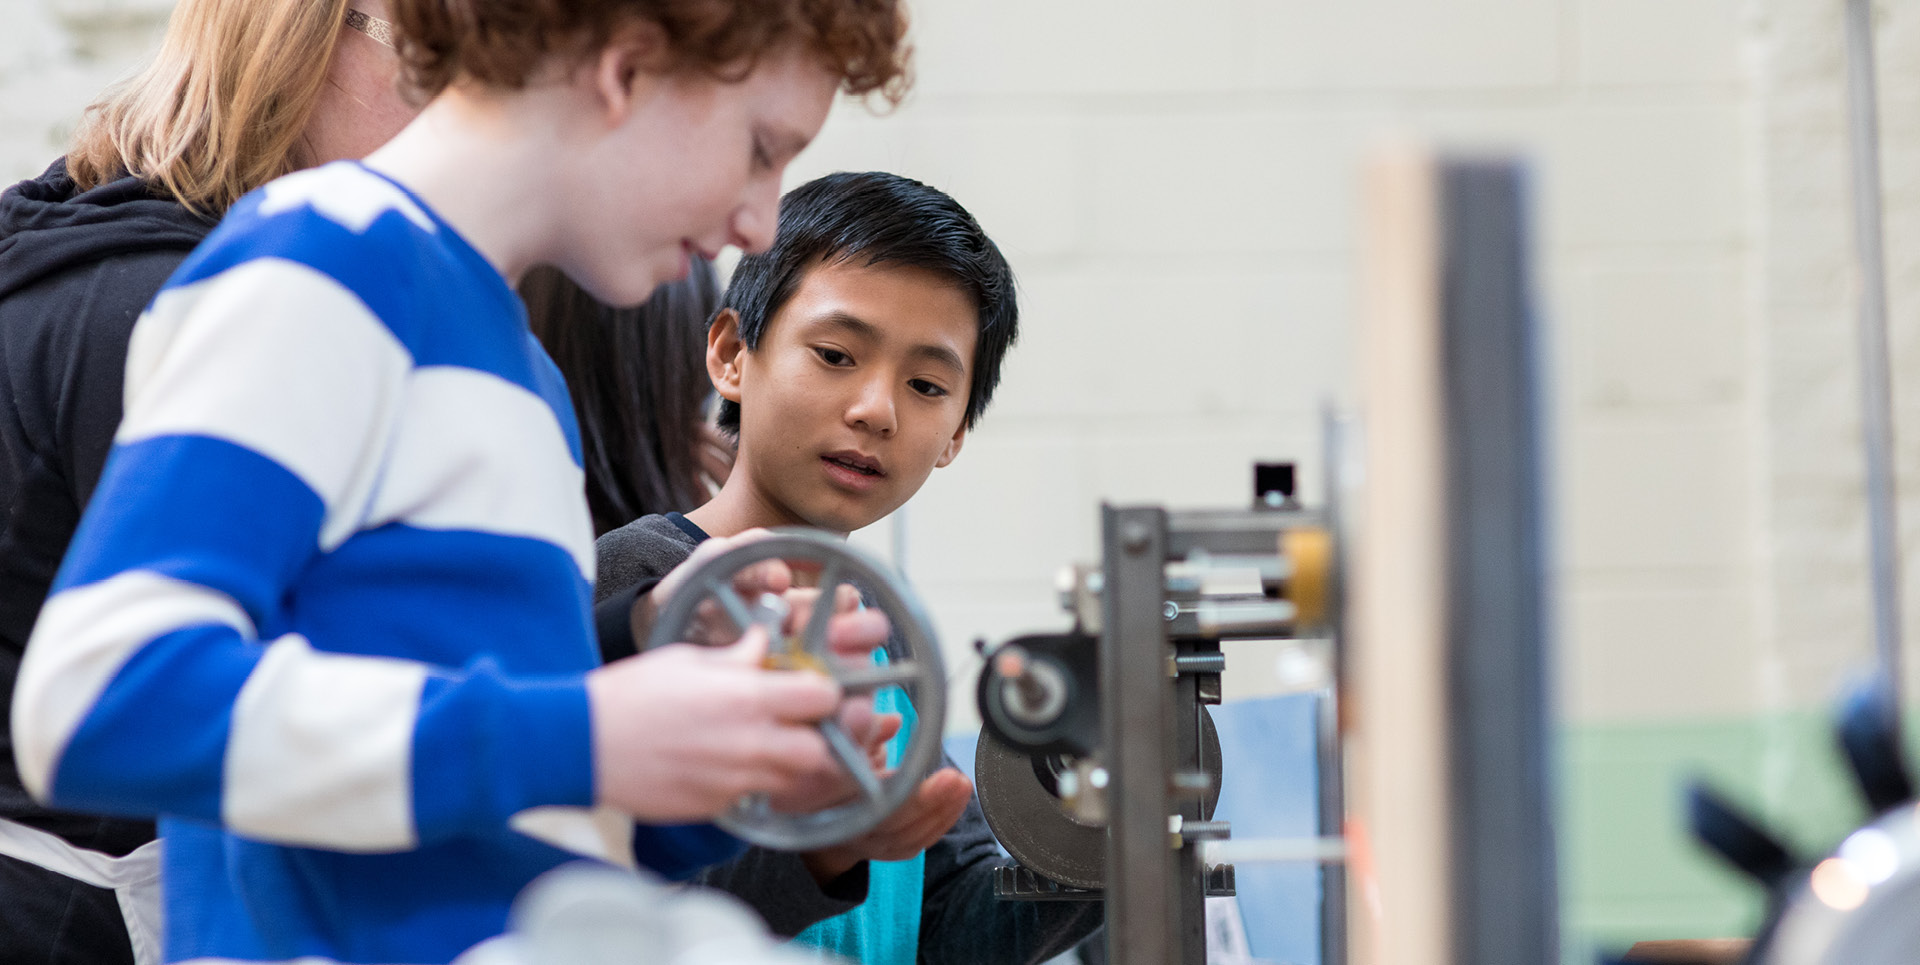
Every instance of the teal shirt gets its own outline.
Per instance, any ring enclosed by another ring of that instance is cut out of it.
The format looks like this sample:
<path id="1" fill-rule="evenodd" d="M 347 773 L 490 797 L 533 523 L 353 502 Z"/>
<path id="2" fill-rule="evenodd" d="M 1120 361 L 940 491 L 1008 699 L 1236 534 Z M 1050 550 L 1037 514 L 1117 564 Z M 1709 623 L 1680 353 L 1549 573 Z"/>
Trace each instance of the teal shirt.
<path id="1" fill-rule="evenodd" d="M 924 852 L 906 860 L 894 862 L 870 862 L 868 897 L 859 907 L 806 928 L 794 940 L 797 944 L 812 946 L 862 965 L 914 965 L 916 960 L 924 883 Z M 887 754 L 889 767 L 897 767 L 918 718 L 902 690 L 896 687 L 875 693 L 876 712 L 902 714 L 902 729 L 889 744 Z M 885 651 L 875 651 L 876 663 L 886 663 Z"/>

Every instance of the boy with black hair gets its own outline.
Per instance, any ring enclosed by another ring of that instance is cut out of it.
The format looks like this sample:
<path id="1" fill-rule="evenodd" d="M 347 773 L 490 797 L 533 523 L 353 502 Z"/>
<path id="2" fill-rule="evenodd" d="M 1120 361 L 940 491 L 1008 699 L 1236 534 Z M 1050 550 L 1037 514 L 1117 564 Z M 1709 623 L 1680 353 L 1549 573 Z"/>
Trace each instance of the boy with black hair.
<path id="1" fill-rule="evenodd" d="M 1013 274 L 999 250 L 968 212 L 946 194 L 919 182 L 886 173 L 840 173 L 817 179 L 785 195 L 772 248 L 742 260 L 708 333 L 707 365 L 721 403 L 721 426 L 737 434 L 740 446 L 732 473 L 713 500 L 693 511 L 644 517 L 599 539 L 597 549 L 602 594 L 659 576 L 686 559 L 702 541 L 759 527 L 800 525 L 844 534 L 877 521 L 908 501 L 934 469 L 950 464 L 989 402 L 1018 326 Z M 905 806 L 873 832 L 845 845 L 798 856 L 757 850 L 700 878 L 749 900 L 777 931 L 872 965 L 921 962 L 1041 962 L 1085 938 L 1102 920 L 1099 903 L 999 902 L 992 895 L 991 869 L 999 857 L 966 778 L 950 765 L 927 778 Z"/>

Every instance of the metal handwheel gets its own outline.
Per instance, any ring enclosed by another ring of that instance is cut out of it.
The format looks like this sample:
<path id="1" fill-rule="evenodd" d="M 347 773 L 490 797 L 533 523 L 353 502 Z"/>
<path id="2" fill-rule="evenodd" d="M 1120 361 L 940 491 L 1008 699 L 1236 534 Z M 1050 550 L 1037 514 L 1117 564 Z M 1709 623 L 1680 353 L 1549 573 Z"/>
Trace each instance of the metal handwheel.
<path id="1" fill-rule="evenodd" d="M 703 603 L 711 601 L 740 634 L 756 624 L 770 628 L 769 665 L 786 669 L 811 669 L 832 676 L 849 696 L 881 696 L 896 686 L 913 713 L 902 729 L 907 745 L 890 773 L 877 773 L 856 741 L 832 718 L 817 724 L 834 756 L 861 788 L 858 799 L 809 814 L 775 812 L 764 795 L 749 795 L 714 822 L 749 843 L 780 850 L 805 851 L 845 842 L 871 829 L 900 807 L 939 760 L 946 693 L 945 677 L 937 640 L 923 606 L 900 578 L 880 560 L 827 533 L 804 529 L 777 529 L 770 536 L 730 549 L 699 566 L 664 606 L 646 643 L 649 649 L 687 639 Z M 818 566 L 820 597 L 807 623 L 795 635 L 780 632 L 786 615 L 784 599 L 768 595 L 760 601 L 749 601 L 733 588 L 734 577 L 750 566 L 772 560 Z M 851 585 L 888 618 L 893 632 L 885 646 L 887 662 L 854 662 L 835 656 L 828 647 L 827 630 L 836 592 L 841 585 Z"/>

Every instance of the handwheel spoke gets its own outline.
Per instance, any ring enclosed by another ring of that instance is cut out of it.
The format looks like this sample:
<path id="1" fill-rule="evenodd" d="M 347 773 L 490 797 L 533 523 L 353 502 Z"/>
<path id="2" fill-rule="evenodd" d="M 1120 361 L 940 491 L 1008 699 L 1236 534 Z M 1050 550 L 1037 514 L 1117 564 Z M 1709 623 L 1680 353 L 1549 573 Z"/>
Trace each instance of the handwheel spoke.
<path id="1" fill-rule="evenodd" d="M 837 608 L 837 589 L 843 583 L 842 568 L 838 562 L 830 562 L 822 570 L 818 584 L 819 595 L 815 600 L 803 637 L 809 650 L 819 656 L 824 657 L 831 653 L 827 638 L 828 625 Z"/>
<path id="2" fill-rule="evenodd" d="M 864 796 L 870 802 L 878 802 L 882 792 L 880 778 L 873 770 L 864 751 L 838 723 L 833 721 L 823 721 L 818 726 L 835 757 L 860 786 Z"/>
<path id="3" fill-rule="evenodd" d="M 719 603 L 729 620 L 733 623 L 736 633 L 744 634 L 754 623 L 751 610 L 731 585 L 725 582 L 717 582 L 712 587 L 712 598 Z"/>
<path id="4" fill-rule="evenodd" d="M 906 687 L 919 682 L 922 670 L 912 661 L 903 660 L 885 664 L 851 667 L 843 665 L 836 667 L 835 679 L 847 693 L 866 693 L 892 686 Z"/>

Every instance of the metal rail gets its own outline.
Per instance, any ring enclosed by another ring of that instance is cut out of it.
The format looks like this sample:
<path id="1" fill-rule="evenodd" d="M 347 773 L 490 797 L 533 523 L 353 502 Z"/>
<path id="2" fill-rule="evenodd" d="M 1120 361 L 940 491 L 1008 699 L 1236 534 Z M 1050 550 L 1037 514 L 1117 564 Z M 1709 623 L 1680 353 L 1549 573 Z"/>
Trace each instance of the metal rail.
<path id="1" fill-rule="evenodd" d="M 1877 102 L 1871 0 L 1847 0 L 1845 14 L 1850 138 L 1856 243 L 1860 285 L 1860 299 L 1857 334 L 1860 365 L 1862 427 L 1865 456 L 1872 602 L 1875 648 L 1882 678 L 1898 703 L 1902 679 L 1900 578 L 1889 354 Z"/>

